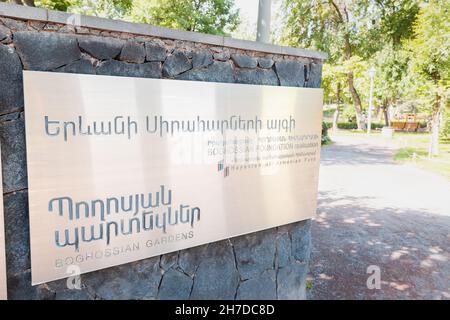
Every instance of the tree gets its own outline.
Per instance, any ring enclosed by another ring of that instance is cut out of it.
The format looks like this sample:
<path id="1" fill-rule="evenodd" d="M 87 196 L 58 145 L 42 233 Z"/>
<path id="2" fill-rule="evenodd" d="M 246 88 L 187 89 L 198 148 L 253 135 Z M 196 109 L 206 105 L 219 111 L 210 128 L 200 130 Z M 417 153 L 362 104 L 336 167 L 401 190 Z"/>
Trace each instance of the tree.
<path id="1" fill-rule="evenodd" d="M 239 23 L 239 10 L 235 8 L 233 0 L 155 0 L 149 1 L 141 0 L 133 1 L 133 6 L 128 19 L 135 22 L 149 23 L 158 26 L 219 35 L 227 35 L 236 29 Z"/>
<path id="2" fill-rule="evenodd" d="M 87 15 L 92 15 L 101 17 L 105 18 L 118 19 L 122 19 L 129 13 L 131 9 L 133 4 L 133 0 L 67 0 L 71 3 L 67 10 L 69 12 Z"/>
<path id="3" fill-rule="evenodd" d="M 390 126 L 389 110 L 401 100 L 406 98 L 407 91 L 405 78 L 407 77 L 408 69 L 410 59 L 409 52 L 400 47 L 396 48 L 388 43 L 386 46 L 375 55 L 371 63 L 375 66 L 377 73 L 375 81 L 375 89 L 376 87 L 375 97 L 382 109 L 386 126 Z"/>
<path id="4" fill-rule="evenodd" d="M 383 39 L 386 44 L 391 44 L 392 47 L 396 49 L 402 46 L 402 41 L 406 39 L 411 39 L 414 33 L 413 29 L 413 25 L 417 17 L 419 10 L 419 0 L 375 0 L 377 7 L 377 14 L 380 20 L 379 24 L 380 32 L 379 34 Z"/>
<path id="5" fill-rule="evenodd" d="M 239 10 L 234 7 L 234 0 L 37 0 L 28 2 L 33 2 L 37 6 L 49 9 L 102 17 L 116 19 L 124 19 L 132 22 L 147 23 L 158 26 L 219 35 L 227 35 L 235 30 L 239 24 Z"/>
<path id="6" fill-rule="evenodd" d="M 84 14 L 88 15 L 92 15 L 110 18 L 122 18 L 131 8 L 133 0 L 0 0 L 0 2 L 6 2 L 29 6 L 46 8 L 46 9 Z"/>
<path id="7" fill-rule="evenodd" d="M 356 56 L 367 57 L 377 50 L 378 41 L 371 41 L 375 36 L 370 13 L 372 8 L 371 1 L 341 0 L 330 0 L 326 1 L 312 0 L 285 0 L 284 10 L 287 17 L 286 22 L 286 33 L 284 39 L 287 44 L 295 46 L 307 47 L 327 52 L 329 56 L 330 63 L 351 61 Z M 362 115 L 363 110 L 360 95 L 355 85 L 355 75 L 353 70 L 349 68 L 346 75 L 347 85 L 354 104 L 357 119 L 358 129 L 364 129 L 365 125 Z"/>
<path id="8" fill-rule="evenodd" d="M 35 1 L 33 0 L 1 0 L 0 2 L 7 2 L 14 3 L 20 5 L 32 6 L 33 8 L 35 5 Z"/>
<path id="9" fill-rule="evenodd" d="M 418 0 L 375 0 L 377 9 L 374 18 L 378 19 L 379 37 L 383 45 L 379 51 L 375 54 L 370 64 L 375 65 L 377 72 L 377 76 L 375 80 L 376 93 L 375 97 L 382 109 L 386 126 L 390 125 L 389 110 L 401 100 L 406 98 L 407 89 L 406 85 L 410 58 L 410 53 L 404 47 L 405 41 L 410 40 L 414 34 L 413 25 L 417 17 L 419 6 Z"/>
<path id="10" fill-rule="evenodd" d="M 414 39 L 409 42 L 409 47 L 411 51 L 412 63 L 412 71 L 416 72 L 417 78 L 424 81 L 419 88 L 421 95 L 428 98 L 432 119 L 432 142 L 430 148 L 430 154 L 436 155 L 439 151 L 438 147 L 440 118 L 443 111 L 443 107 L 449 107 L 448 100 L 449 92 L 450 70 L 450 24 L 448 20 L 450 13 L 450 2 L 447 0 L 431 0 L 420 8 L 417 20 L 414 25 L 414 31 L 415 35 Z"/>
<path id="11" fill-rule="evenodd" d="M 73 1 L 67 0 L 40 0 L 42 1 L 37 0 L 35 1 L 34 1 L 36 6 L 41 7 L 43 7 L 47 9 L 61 11 L 67 11 L 67 9 L 71 6 Z"/>
<path id="12" fill-rule="evenodd" d="M 286 25 L 285 42 L 290 45 L 299 46 L 325 51 L 329 54 L 328 64 L 346 66 L 346 83 L 354 105 L 359 129 L 365 127 L 362 118 L 362 101 L 367 101 L 366 92 L 367 86 L 366 82 L 367 72 L 374 63 L 377 67 L 377 76 L 375 80 L 381 87 L 376 86 L 376 98 L 384 111 L 386 124 L 388 124 L 387 112 L 388 106 L 398 101 L 402 92 L 400 87 L 406 74 L 409 56 L 404 54 L 403 45 L 404 41 L 410 39 L 414 34 L 413 25 L 419 10 L 418 0 L 368 0 L 364 1 L 336 0 L 321 1 L 317 0 L 285 0 Z"/>
<path id="13" fill-rule="evenodd" d="M 345 85 L 346 81 L 346 75 L 347 73 L 345 69 L 341 64 L 336 64 L 334 65 L 326 63 L 324 65 L 322 79 L 322 86 L 324 89 L 325 96 L 324 99 L 336 105 L 335 111 L 333 115 L 332 127 L 333 133 L 337 132 L 339 119 L 343 110 L 342 109 L 343 103 L 347 100 L 345 95 L 342 89 Z"/>

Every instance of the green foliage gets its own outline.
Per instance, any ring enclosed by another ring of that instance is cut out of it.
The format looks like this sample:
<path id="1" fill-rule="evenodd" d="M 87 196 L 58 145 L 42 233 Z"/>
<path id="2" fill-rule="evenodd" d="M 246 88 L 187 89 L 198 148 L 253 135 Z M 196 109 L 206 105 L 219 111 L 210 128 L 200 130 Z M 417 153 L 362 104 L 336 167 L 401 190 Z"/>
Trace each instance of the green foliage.
<path id="1" fill-rule="evenodd" d="M 335 107 L 331 108 L 328 109 L 324 110 L 323 111 L 323 116 L 329 118 L 331 118 L 333 115 L 336 109 Z"/>
<path id="2" fill-rule="evenodd" d="M 122 19 L 131 9 L 133 2 L 132 0 L 71 0 L 72 5 L 67 10 L 73 13 L 77 13 L 87 15 L 92 15 L 106 18 L 117 19 Z"/>
<path id="3" fill-rule="evenodd" d="M 342 123 L 338 123 L 338 129 L 356 130 L 357 128 L 357 126 L 356 122 L 344 122 Z"/>
<path id="4" fill-rule="evenodd" d="M 124 19 L 132 22 L 147 23 L 158 26 L 219 35 L 227 35 L 236 29 L 239 24 L 239 11 L 234 4 L 234 0 L 119 0 L 40 0 L 35 2 L 36 6 L 54 10 L 67 11 L 69 12 L 115 19 Z"/>
<path id="5" fill-rule="evenodd" d="M 447 105 L 447 108 L 444 109 L 443 118 L 443 125 L 441 131 L 441 138 L 443 138 L 450 139 L 450 109 Z"/>
<path id="6" fill-rule="evenodd" d="M 412 38 L 414 34 L 413 27 L 413 23 L 415 22 L 419 9 L 419 4 L 417 0 L 376 0 L 380 18 L 379 27 L 379 35 L 383 38 L 383 42 L 392 44 L 393 47 L 400 47 L 403 40 Z"/>
<path id="7" fill-rule="evenodd" d="M 375 82 L 375 86 L 376 90 L 375 93 L 376 104 L 383 104 L 384 100 L 391 102 L 396 99 L 401 97 L 406 85 L 405 78 L 407 75 L 410 58 L 408 52 L 401 48 L 395 50 L 393 46 L 387 45 L 374 56 L 373 63 L 377 71 Z"/>
<path id="8" fill-rule="evenodd" d="M 415 68 L 420 73 L 430 80 L 439 81 L 448 81 L 450 68 L 450 59 L 449 55 L 450 49 L 450 25 L 449 21 L 450 9 L 450 2 L 447 0 L 430 0 L 429 3 L 423 5 L 419 13 L 417 20 L 414 25 L 415 38 L 410 43 L 410 47 Z"/>
<path id="9" fill-rule="evenodd" d="M 339 85 L 341 90 L 340 93 L 340 103 L 345 102 L 351 102 L 351 97 L 346 89 L 347 77 L 347 71 L 343 64 L 336 64 L 324 63 L 323 67 L 322 82 L 322 88 L 324 88 L 324 101 L 329 104 L 337 103 L 337 92 Z"/>
<path id="10" fill-rule="evenodd" d="M 41 7 L 52 10 L 63 11 L 67 11 L 70 6 L 73 5 L 73 1 L 69 0 L 42 0 L 40 1 L 39 0 L 35 1 L 35 6 Z"/>
<path id="11" fill-rule="evenodd" d="M 395 154 L 394 159 L 401 162 L 411 163 L 417 166 L 443 175 L 450 179 L 450 139 L 440 139 L 440 147 L 441 151 L 439 155 L 430 157 L 429 152 L 429 148 L 430 134 L 416 133 L 412 134 L 410 133 L 406 134 L 398 133 L 394 133 L 394 140 L 398 141 L 402 147 Z"/>
<path id="12" fill-rule="evenodd" d="M 284 0 L 284 11 L 286 15 L 286 23 L 284 35 L 282 41 L 286 44 L 294 46 L 305 47 L 319 50 L 328 53 L 329 57 L 328 61 L 332 63 L 340 60 L 344 53 L 344 48 L 345 40 L 348 36 L 351 46 L 351 51 L 357 54 L 366 53 L 373 51 L 372 47 L 376 42 L 367 40 L 375 37 L 369 13 L 371 5 L 370 1 L 364 0 L 335 1 L 299 0 Z"/>
<path id="13" fill-rule="evenodd" d="M 329 128 L 327 124 L 328 123 L 322 122 L 322 129 L 321 140 L 321 144 L 324 145 L 329 144 L 331 141 L 330 136 L 329 138 L 328 131 Z"/>
<path id="14" fill-rule="evenodd" d="M 414 26 L 415 37 L 407 43 L 407 47 L 411 52 L 410 74 L 414 77 L 410 79 L 411 87 L 410 94 L 419 102 L 421 110 L 425 111 L 429 114 L 434 115 L 442 113 L 444 122 L 441 128 L 441 132 L 444 136 L 449 134 L 447 122 L 449 114 L 449 97 L 450 91 L 449 87 L 450 75 L 450 24 L 448 18 L 450 14 L 450 2 L 447 0 L 431 0 L 422 6 Z M 420 81 L 420 85 L 417 85 L 418 80 Z"/>
<path id="15" fill-rule="evenodd" d="M 345 104 L 342 111 L 342 116 L 340 119 L 344 120 L 348 122 L 352 122 L 356 123 L 356 116 L 354 108 L 349 104 Z"/>
<path id="16" fill-rule="evenodd" d="M 34 2 L 37 7 L 42 7 L 48 9 L 68 12 L 114 19 L 123 19 L 127 13 L 131 10 L 134 0 L 36 0 Z"/>
<path id="17" fill-rule="evenodd" d="M 358 129 L 357 124 L 356 122 L 338 122 L 338 129 L 349 130 L 354 130 Z M 376 123 L 372 122 L 371 124 L 371 128 L 374 130 L 376 129 L 380 129 L 384 127 L 384 124 L 382 123 Z M 324 122 L 323 124 L 323 128 L 324 126 L 328 129 L 332 128 L 332 123 L 330 122 Z"/>
<path id="18" fill-rule="evenodd" d="M 139 0 L 134 2 L 133 7 L 128 17 L 130 21 L 148 23 L 164 27 L 193 31 L 211 34 L 226 35 L 235 30 L 239 23 L 239 11 L 234 6 L 234 0 L 155 0 L 151 1 Z"/>
<path id="19" fill-rule="evenodd" d="M 349 107 L 350 102 L 357 105 L 357 96 L 339 88 L 351 88 L 346 75 L 353 74 L 354 78 L 353 84 L 362 103 L 362 111 L 368 105 L 370 86 L 369 69 L 375 66 L 373 106 L 386 108 L 391 107 L 400 109 L 404 106 L 410 106 L 412 110 L 426 113 L 431 117 L 439 104 L 442 115 L 442 132 L 444 136 L 449 134 L 450 110 L 449 102 L 450 26 L 450 0 L 368 0 L 364 1 L 340 0 L 319 1 L 315 0 L 284 0 L 285 28 L 283 43 L 290 45 L 326 51 L 330 56 L 323 68 L 324 101 L 328 104 L 341 105 L 340 119 L 350 122 L 356 122 L 356 112 Z"/>

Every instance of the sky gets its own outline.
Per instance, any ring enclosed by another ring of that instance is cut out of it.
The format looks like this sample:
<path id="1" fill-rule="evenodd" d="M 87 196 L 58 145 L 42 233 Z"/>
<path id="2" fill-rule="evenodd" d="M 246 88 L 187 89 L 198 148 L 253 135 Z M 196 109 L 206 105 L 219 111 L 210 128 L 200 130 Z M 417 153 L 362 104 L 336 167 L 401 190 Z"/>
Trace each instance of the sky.
<path id="1" fill-rule="evenodd" d="M 239 8 L 241 13 L 241 17 L 245 17 L 245 19 L 249 20 L 256 23 L 258 11 L 258 0 L 235 0 L 235 6 Z"/>
<path id="2" fill-rule="evenodd" d="M 235 32 L 233 32 L 232 37 L 235 38 L 250 40 L 255 40 L 256 36 L 256 27 L 258 12 L 258 0 L 234 0 L 236 7 L 240 9 L 241 24 Z M 272 0 L 272 10 L 271 29 L 273 30 L 277 29 L 280 24 L 279 17 L 277 14 L 278 8 L 281 3 L 281 0 Z"/>

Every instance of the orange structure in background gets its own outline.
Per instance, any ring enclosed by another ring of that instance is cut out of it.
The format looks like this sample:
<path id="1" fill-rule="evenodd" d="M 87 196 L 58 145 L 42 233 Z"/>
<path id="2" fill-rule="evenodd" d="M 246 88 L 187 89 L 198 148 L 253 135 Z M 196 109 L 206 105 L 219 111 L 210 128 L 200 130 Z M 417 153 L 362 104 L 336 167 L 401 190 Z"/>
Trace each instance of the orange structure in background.
<path id="1" fill-rule="evenodd" d="M 402 131 L 415 132 L 419 129 L 420 125 L 420 123 L 416 118 L 416 114 L 410 113 L 406 113 L 408 114 L 401 114 L 398 119 L 391 121 L 391 127 L 398 131 Z"/>

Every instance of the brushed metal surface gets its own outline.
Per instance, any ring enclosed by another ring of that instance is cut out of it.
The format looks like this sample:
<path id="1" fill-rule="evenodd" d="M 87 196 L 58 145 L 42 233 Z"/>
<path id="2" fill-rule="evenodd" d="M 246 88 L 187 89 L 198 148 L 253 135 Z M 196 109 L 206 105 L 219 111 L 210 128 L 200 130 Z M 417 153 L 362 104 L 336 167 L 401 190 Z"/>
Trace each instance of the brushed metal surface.
<path id="1" fill-rule="evenodd" d="M 37 284 L 70 276 L 68 269 L 74 264 L 84 273 L 314 217 L 316 209 L 323 93 L 320 89 L 298 88 L 85 75 L 24 71 L 25 108 L 31 244 L 32 282 Z M 165 129 L 153 134 L 155 119 L 168 122 L 158 127 Z M 86 125 L 95 123 L 97 134 L 89 135 Z M 149 192 L 155 208 L 143 208 L 148 205 Z M 138 199 L 129 213 L 130 199 Z M 210 130 L 214 126 L 224 128 L 223 132 Z M 69 244 L 64 243 L 66 229 L 69 236 Z M 69 197 L 73 203 L 69 211 Z M 91 239 L 93 227 L 95 240 Z M 104 133 L 100 131 L 102 120 Z"/>
<path id="2" fill-rule="evenodd" d="M 3 194 L 2 171 L 2 166 L 0 160 L 0 300 L 7 300 L 7 279 L 6 266 L 5 245 L 5 240 L 4 217 L 4 213 Z M 1 153 L 1 144 L 0 146 L 0 155 Z"/>

